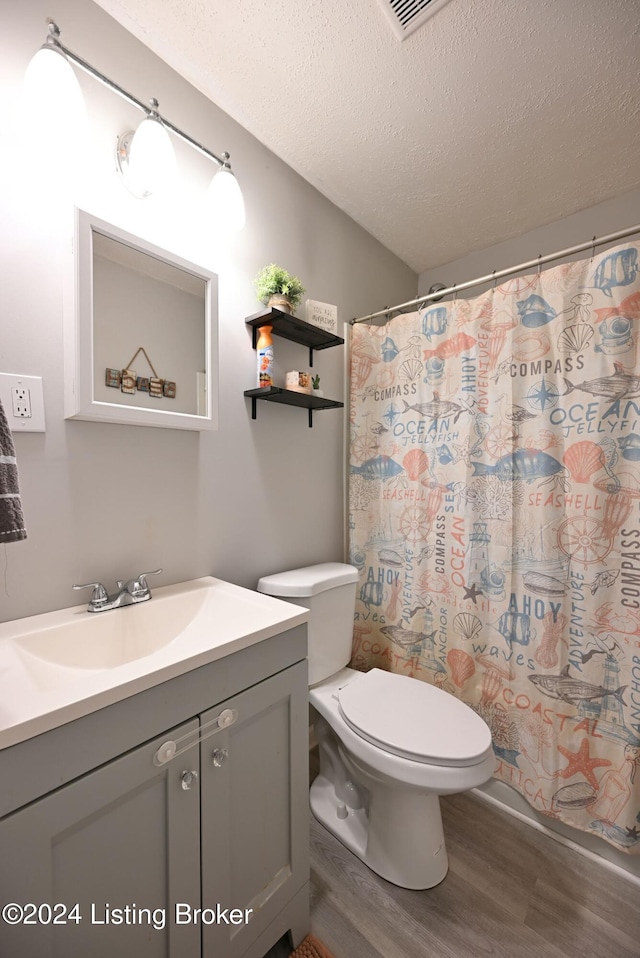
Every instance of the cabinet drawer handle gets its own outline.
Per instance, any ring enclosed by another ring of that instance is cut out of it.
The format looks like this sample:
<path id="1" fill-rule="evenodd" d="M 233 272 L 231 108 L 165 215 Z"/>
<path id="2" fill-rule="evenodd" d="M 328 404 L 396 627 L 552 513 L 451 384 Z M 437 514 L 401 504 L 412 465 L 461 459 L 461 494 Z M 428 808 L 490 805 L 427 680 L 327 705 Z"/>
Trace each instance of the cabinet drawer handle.
<path id="1" fill-rule="evenodd" d="M 220 748 L 212 750 L 212 762 L 215 767 L 220 767 L 227 761 L 228 757 L 228 749 L 224 748 Z"/>
<path id="2" fill-rule="evenodd" d="M 194 770 L 190 771 L 186 770 L 181 773 L 181 785 L 182 789 L 186 791 L 191 789 L 192 784 L 196 784 L 198 777 L 198 773 Z"/>

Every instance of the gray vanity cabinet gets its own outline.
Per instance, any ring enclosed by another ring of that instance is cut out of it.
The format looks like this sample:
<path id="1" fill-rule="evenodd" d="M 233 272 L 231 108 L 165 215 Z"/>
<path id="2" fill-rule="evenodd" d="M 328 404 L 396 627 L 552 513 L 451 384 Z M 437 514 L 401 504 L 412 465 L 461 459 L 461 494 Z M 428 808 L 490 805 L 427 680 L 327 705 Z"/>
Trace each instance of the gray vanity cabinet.
<path id="1" fill-rule="evenodd" d="M 32 925 L 0 923 L 0 957 L 17 958 L 260 958 L 289 929 L 296 945 L 308 932 L 308 775 L 306 627 L 300 626 L 0 752 L 0 906 L 11 902 L 46 906 Z M 163 765 L 153 762 L 160 745 L 174 740 L 178 753 Z M 234 709 L 234 723 L 221 727 L 217 717 Z M 249 912 L 249 921 L 226 921 L 243 912 Z"/>
<path id="2" fill-rule="evenodd" d="M 167 955 L 195 958 L 201 954 L 199 928 L 166 921 L 166 931 L 147 924 L 111 924 L 116 909 L 135 904 L 136 908 L 162 909 L 168 914 L 174 902 L 199 902 L 199 798 L 197 789 L 183 790 L 180 765 L 172 764 L 157 768 L 152 759 L 162 740 L 153 741 L 60 789 L 4 820 L 0 826 L 3 881 L 0 886 L 2 901 L 46 906 L 44 912 L 32 916 L 33 924 L 0 928 L 1 954 L 9 956 L 59 956 L 82 958 L 92 954 L 116 955 L 128 954 L 162 958 Z M 173 738 L 198 729 L 197 720 L 170 732 Z M 197 769 L 198 756 L 197 749 L 191 750 L 189 768 Z M 129 917 L 134 920 L 137 914 L 132 909 Z M 50 919 L 47 906 L 54 909 Z"/>
<path id="3" fill-rule="evenodd" d="M 291 668 L 201 716 L 204 728 L 225 708 L 237 709 L 238 717 L 233 725 L 202 742 L 201 764 L 203 873 L 202 878 L 203 907 L 219 902 L 230 908 L 253 911 L 248 923 L 203 925 L 203 955 L 230 958 L 241 957 L 283 909 L 308 867 L 307 842 L 296 837 L 307 832 L 307 803 L 297 800 L 301 789 L 308 789 L 307 762 L 301 770 L 295 758 L 306 745 L 307 728 L 304 719 L 307 708 L 306 666 L 299 667 L 301 681 L 292 682 Z"/>

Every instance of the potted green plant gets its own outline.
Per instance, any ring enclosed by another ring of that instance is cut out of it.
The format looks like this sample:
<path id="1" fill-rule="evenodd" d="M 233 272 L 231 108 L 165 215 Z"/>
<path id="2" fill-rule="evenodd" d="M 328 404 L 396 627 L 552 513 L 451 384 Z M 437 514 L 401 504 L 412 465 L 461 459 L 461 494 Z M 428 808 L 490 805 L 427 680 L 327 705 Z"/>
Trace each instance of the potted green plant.
<path id="1" fill-rule="evenodd" d="M 312 376 L 312 394 L 318 398 L 323 398 L 324 394 L 322 389 L 320 387 L 320 375 Z"/>
<path id="2" fill-rule="evenodd" d="M 286 270 L 272 263 L 260 270 L 254 281 L 257 298 L 266 305 L 272 306 L 284 312 L 293 313 L 300 302 L 306 290 L 299 279 L 291 274 Z"/>

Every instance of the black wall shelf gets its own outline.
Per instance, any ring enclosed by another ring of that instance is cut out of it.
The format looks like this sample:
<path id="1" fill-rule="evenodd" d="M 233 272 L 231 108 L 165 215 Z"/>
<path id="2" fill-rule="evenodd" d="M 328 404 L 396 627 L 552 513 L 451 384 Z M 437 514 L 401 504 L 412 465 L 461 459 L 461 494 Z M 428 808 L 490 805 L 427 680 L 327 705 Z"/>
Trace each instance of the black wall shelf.
<path id="1" fill-rule="evenodd" d="M 331 408 L 342 408 L 344 403 L 290 390 L 272 386 L 252 389 L 244 391 L 244 396 L 252 399 L 252 419 L 256 419 L 257 412 L 256 407 L 257 400 L 273 402 L 307 408 L 309 417 L 309 426 L 312 427 L 312 414 L 314 410 L 318 411 Z"/>
<path id="2" fill-rule="evenodd" d="M 256 349 L 259 327 L 266 325 L 272 325 L 272 334 L 309 347 L 309 365 L 313 368 L 313 350 L 329 348 L 344 344 L 344 339 L 273 307 L 268 307 L 252 315 L 246 319 L 246 324 L 252 327 L 252 347 Z"/>
<path id="3" fill-rule="evenodd" d="M 273 334 L 305 346 L 309 347 L 309 365 L 313 368 L 313 350 L 329 348 L 344 344 L 344 339 L 273 307 L 268 307 L 246 318 L 245 322 L 252 328 L 252 346 L 256 348 L 260 326 L 271 325 Z M 252 400 L 252 419 L 257 419 L 257 400 L 272 402 L 308 408 L 308 425 L 312 428 L 312 415 L 314 410 L 318 411 L 333 408 L 342 408 L 344 403 L 274 386 L 250 389 L 244 392 L 244 396 Z"/>

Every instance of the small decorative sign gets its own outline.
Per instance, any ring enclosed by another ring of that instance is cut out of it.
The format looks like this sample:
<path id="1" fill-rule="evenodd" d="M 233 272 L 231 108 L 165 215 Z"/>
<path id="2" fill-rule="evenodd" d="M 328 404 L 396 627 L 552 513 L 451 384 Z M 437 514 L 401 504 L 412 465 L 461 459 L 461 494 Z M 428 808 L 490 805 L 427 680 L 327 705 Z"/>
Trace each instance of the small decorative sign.
<path id="1" fill-rule="evenodd" d="M 149 394 L 152 396 L 157 398 L 162 397 L 163 393 L 163 380 L 155 376 L 150 378 L 149 383 Z"/>
<path id="2" fill-rule="evenodd" d="M 337 334 L 337 306 L 310 300 L 306 301 L 306 320 L 308 323 L 323 329 L 326 333 Z"/>
<path id="3" fill-rule="evenodd" d="M 120 369 L 107 368 L 106 373 L 105 382 L 106 386 L 114 388 L 120 388 L 122 376 L 122 370 Z"/>
<path id="4" fill-rule="evenodd" d="M 133 394 L 137 391 L 145 392 L 156 398 L 176 398 L 176 383 L 173 381 L 161 379 L 156 372 L 145 349 L 141 345 L 125 368 L 120 369 L 106 368 L 105 375 L 105 382 L 106 386 L 120 389 L 125 394 Z M 136 372 L 130 368 L 135 359 L 142 352 L 154 376 L 146 377 L 138 376 Z"/>
<path id="5" fill-rule="evenodd" d="M 295 370 L 286 373 L 285 382 L 285 388 L 288 390 L 307 394 L 311 392 L 311 378 L 309 373 Z"/>
<path id="6" fill-rule="evenodd" d="M 135 394 L 136 388 L 136 381 L 137 379 L 136 372 L 127 368 L 122 370 L 121 381 L 121 392 L 129 394 Z"/>

